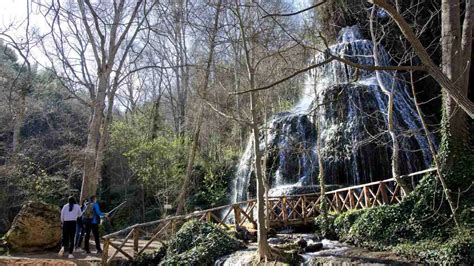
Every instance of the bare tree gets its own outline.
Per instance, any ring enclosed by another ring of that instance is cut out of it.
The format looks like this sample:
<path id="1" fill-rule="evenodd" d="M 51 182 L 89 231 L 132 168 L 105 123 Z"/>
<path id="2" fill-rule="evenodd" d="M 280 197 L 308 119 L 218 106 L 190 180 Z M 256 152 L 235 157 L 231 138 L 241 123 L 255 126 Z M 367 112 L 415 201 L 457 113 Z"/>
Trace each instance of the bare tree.
<path id="1" fill-rule="evenodd" d="M 257 187 L 256 191 L 257 197 L 257 229 L 258 255 L 260 259 L 272 259 L 274 255 L 267 240 L 267 231 L 265 219 L 265 194 L 264 183 L 261 165 L 262 155 L 260 149 L 260 137 L 258 113 L 256 102 L 257 98 L 256 92 L 250 92 L 250 100 L 251 122 L 252 133 L 254 152 L 254 164 Z M 252 38 L 247 37 L 248 33 L 240 11 L 240 5 L 239 1 L 236 1 L 236 15 L 238 20 L 245 59 L 248 77 L 249 87 L 251 89 L 255 89 L 256 87 L 254 59 L 251 54 L 254 45 L 252 39 Z"/>
<path id="2" fill-rule="evenodd" d="M 186 169 L 186 173 L 181 192 L 178 198 L 178 203 L 177 207 L 176 214 L 182 214 L 185 208 L 185 205 L 188 193 L 189 185 L 193 171 L 194 163 L 198 147 L 202 124 L 204 119 L 204 113 L 207 108 L 202 102 L 199 106 L 199 111 L 195 127 L 193 133 L 192 138 L 192 142 L 189 150 Z M 222 0 L 218 0 L 216 7 L 216 13 L 215 13 L 213 26 L 210 33 L 209 52 L 205 68 L 204 79 L 201 86 L 198 90 L 198 94 L 205 96 L 209 85 L 209 81 L 216 43 L 216 38 L 218 33 L 219 25 L 219 18 L 221 10 L 221 6 Z"/>
<path id="3" fill-rule="evenodd" d="M 21 142 L 21 137 L 20 130 L 23 125 L 26 111 L 27 104 L 26 102 L 27 94 L 33 89 L 33 80 L 36 70 L 36 66 L 31 61 L 31 50 L 35 43 L 35 37 L 36 31 L 30 26 L 31 1 L 26 1 L 26 18 L 18 25 L 10 25 L 10 27 L 1 31 L 0 36 L 6 46 L 12 47 L 20 57 L 22 61 L 16 77 L 14 79 L 10 86 L 10 92 L 14 90 L 18 97 L 16 108 L 13 108 L 12 112 L 14 113 L 13 126 L 13 134 L 12 149 L 14 155 L 19 151 L 19 149 Z M 8 32 L 12 30 L 20 31 L 22 27 L 24 31 L 24 37 L 19 41 L 15 40 L 15 37 Z"/>
<path id="4" fill-rule="evenodd" d="M 98 183 L 101 178 L 101 171 L 103 163 L 103 157 L 108 135 L 108 126 L 111 122 L 115 93 L 127 75 L 124 71 L 124 66 L 131 53 L 136 38 L 142 30 L 148 14 L 155 3 L 146 3 L 142 0 L 134 1 L 119 0 L 107 5 L 103 3 L 93 3 L 88 0 L 78 0 L 76 4 L 70 3 L 63 7 L 60 2 L 53 1 L 48 5 L 38 2 L 45 17 L 49 17 L 48 23 L 51 29 L 50 38 L 51 43 L 43 42 L 43 48 L 45 55 L 49 58 L 52 67 L 60 77 L 63 84 L 67 89 L 91 110 L 91 114 L 86 147 L 84 153 L 84 169 L 81 193 L 82 200 L 96 193 Z M 47 48 L 49 44 L 54 44 L 55 52 Z M 83 88 L 88 91 L 89 96 L 84 98 Z"/>

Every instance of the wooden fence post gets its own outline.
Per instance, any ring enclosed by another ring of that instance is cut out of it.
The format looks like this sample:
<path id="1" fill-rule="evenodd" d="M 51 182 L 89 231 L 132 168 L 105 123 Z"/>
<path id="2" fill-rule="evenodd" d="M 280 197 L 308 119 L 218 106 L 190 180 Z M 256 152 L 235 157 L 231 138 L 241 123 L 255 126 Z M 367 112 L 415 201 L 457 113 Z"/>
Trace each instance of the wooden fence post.
<path id="1" fill-rule="evenodd" d="M 134 228 L 133 236 L 134 242 L 133 247 L 134 253 L 133 253 L 135 258 L 138 254 L 139 246 L 139 242 L 140 230 L 136 228 Z"/>
<path id="2" fill-rule="evenodd" d="M 334 195 L 335 199 L 336 211 L 337 213 L 341 212 L 341 204 L 338 192 L 335 192 Z"/>
<path id="3" fill-rule="evenodd" d="M 370 203 L 369 194 L 367 186 L 366 185 L 363 189 L 364 195 L 365 204 L 365 208 L 366 208 L 370 207 Z"/>
<path id="4" fill-rule="evenodd" d="M 108 265 L 108 259 L 109 245 L 109 241 L 110 241 L 107 237 L 104 241 L 103 251 L 101 265 L 104 266 Z"/>
<path id="5" fill-rule="evenodd" d="M 301 203 L 302 209 L 302 213 L 303 223 L 305 224 L 307 223 L 306 210 L 306 196 L 305 194 L 302 198 L 302 205 Z"/>
<path id="6" fill-rule="evenodd" d="M 350 188 L 348 192 L 349 194 L 349 199 L 350 209 L 354 209 L 355 208 L 354 199 L 353 190 L 351 189 Z"/>
<path id="7" fill-rule="evenodd" d="M 236 204 L 232 206 L 234 213 L 234 223 L 236 227 L 236 228 L 240 225 L 241 221 L 241 213 L 239 205 Z"/>
<path id="8" fill-rule="evenodd" d="M 287 205 L 286 202 L 286 198 L 284 195 L 281 199 L 282 211 L 283 217 L 283 221 L 286 225 L 288 220 L 288 215 L 286 205 Z"/>
<path id="9" fill-rule="evenodd" d="M 386 189 L 385 183 L 381 182 L 383 183 L 380 183 L 380 189 L 382 197 L 383 203 L 385 204 L 389 204 L 389 200 Z"/>

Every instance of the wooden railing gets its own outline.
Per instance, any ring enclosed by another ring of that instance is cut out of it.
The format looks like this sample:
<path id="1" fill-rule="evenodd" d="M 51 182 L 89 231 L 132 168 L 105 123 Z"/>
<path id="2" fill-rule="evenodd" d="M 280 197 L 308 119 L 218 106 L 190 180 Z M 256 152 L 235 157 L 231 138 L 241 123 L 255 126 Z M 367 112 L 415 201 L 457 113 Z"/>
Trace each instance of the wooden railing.
<path id="1" fill-rule="evenodd" d="M 163 244 L 169 237 L 175 233 L 184 222 L 193 219 L 210 222 L 229 230 L 239 227 L 249 227 L 256 228 L 256 220 L 254 216 L 256 209 L 256 199 L 227 205 L 196 212 L 186 215 L 176 216 L 146 223 L 137 224 L 107 235 L 103 237 L 104 241 L 102 264 L 107 266 L 119 253 L 130 261 L 147 250 L 152 250 L 157 242 Z M 366 208 L 397 203 L 401 202 L 406 195 L 404 191 L 397 183 L 395 178 L 329 191 L 324 196 L 329 206 L 329 210 L 335 212 L 343 212 L 349 210 Z M 268 203 L 269 223 L 271 227 L 276 228 L 283 226 L 306 224 L 311 222 L 319 215 L 322 196 L 318 193 L 274 197 L 268 197 Z M 432 168 L 400 177 L 402 178 L 413 178 L 411 183 L 414 187 L 416 183 L 413 177 L 436 170 Z"/>

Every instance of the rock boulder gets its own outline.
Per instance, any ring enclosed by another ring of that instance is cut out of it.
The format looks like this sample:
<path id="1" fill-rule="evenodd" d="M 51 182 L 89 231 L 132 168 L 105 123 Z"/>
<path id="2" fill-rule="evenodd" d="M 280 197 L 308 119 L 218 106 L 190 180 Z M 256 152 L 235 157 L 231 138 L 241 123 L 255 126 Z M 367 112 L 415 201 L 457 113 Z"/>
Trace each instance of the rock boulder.
<path id="1" fill-rule="evenodd" d="M 4 237 L 8 245 L 12 250 L 24 252 L 36 251 L 48 249 L 56 246 L 60 243 L 61 237 L 60 211 L 57 206 L 40 202 L 28 202 L 22 206 L 20 211 L 14 219 L 11 227 Z"/>

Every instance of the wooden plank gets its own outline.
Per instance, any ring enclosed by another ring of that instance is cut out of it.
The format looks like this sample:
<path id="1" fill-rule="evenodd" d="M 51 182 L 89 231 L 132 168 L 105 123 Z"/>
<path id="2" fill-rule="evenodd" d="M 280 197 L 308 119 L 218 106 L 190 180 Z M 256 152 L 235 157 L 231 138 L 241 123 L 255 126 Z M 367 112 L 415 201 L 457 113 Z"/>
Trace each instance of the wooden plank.
<path id="1" fill-rule="evenodd" d="M 113 247 L 128 258 L 129 260 L 133 260 L 133 257 L 129 254 L 124 251 L 112 242 L 109 242 L 109 245 Z M 111 257 L 108 261 L 107 263 L 110 263 L 113 257 Z"/>
<path id="2" fill-rule="evenodd" d="M 227 229 L 229 230 L 230 228 L 225 224 L 223 220 L 222 220 L 213 213 L 211 211 L 211 215 L 214 219 L 219 225 L 223 225 Z"/>
<path id="3" fill-rule="evenodd" d="M 232 212 L 233 208 L 228 208 L 226 215 L 224 215 L 224 218 L 223 216 L 222 221 L 226 221 L 226 220 L 230 214 Z"/>
<path id="4" fill-rule="evenodd" d="M 393 193 L 390 203 L 393 203 L 396 199 L 397 201 L 398 202 L 399 202 L 397 198 L 397 193 L 399 192 L 400 188 L 400 187 L 397 183 Z"/>
<path id="5" fill-rule="evenodd" d="M 124 247 L 126 243 L 132 235 L 135 229 L 136 228 L 133 228 L 126 237 L 118 248 L 116 248 L 115 252 L 113 254 L 110 258 L 109 261 L 113 259 L 118 253 L 118 252 L 122 250 L 120 249 Z M 112 245 L 112 244 L 111 240 L 109 244 Z"/>
<path id="6" fill-rule="evenodd" d="M 153 235 L 149 241 L 145 244 L 143 248 L 142 247 L 138 253 L 139 254 L 140 254 L 145 251 L 148 246 L 158 237 L 160 233 L 168 227 L 173 221 L 168 221 L 158 232 Z"/>
<path id="7" fill-rule="evenodd" d="M 243 214 L 249 221 L 250 222 L 256 227 L 257 226 L 256 222 L 252 219 L 250 217 L 246 212 L 241 212 L 241 214 Z"/>
<path id="8" fill-rule="evenodd" d="M 356 203 L 356 209 L 357 209 L 359 205 L 362 208 L 364 208 L 364 204 L 363 200 L 364 196 L 364 192 L 365 191 L 361 190 L 358 196 L 355 193 L 354 195 L 357 200 Z"/>

